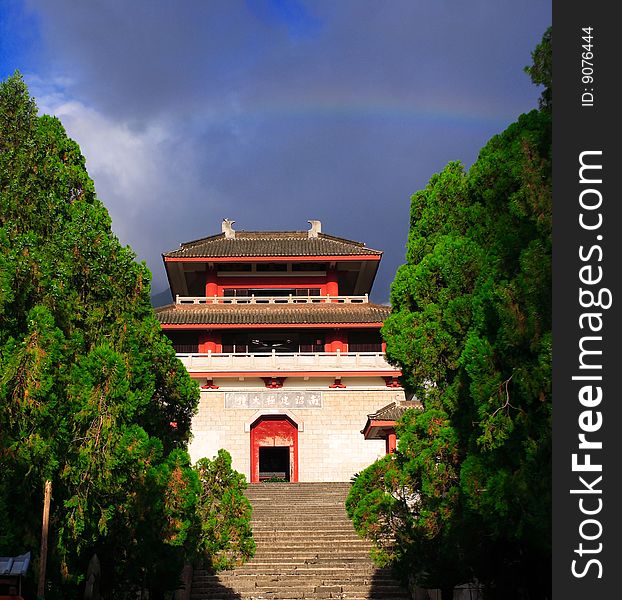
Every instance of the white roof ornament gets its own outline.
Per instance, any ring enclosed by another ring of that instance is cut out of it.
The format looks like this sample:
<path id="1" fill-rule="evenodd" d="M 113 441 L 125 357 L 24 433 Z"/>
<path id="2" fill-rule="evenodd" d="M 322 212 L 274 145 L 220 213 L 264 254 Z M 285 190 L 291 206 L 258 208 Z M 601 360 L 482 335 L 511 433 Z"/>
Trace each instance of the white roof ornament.
<path id="1" fill-rule="evenodd" d="M 317 238 L 319 233 L 321 233 L 321 221 L 319 220 L 309 220 L 308 222 L 311 226 L 311 227 L 308 231 L 308 237 L 311 238 Z"/>
<path id="2" fill-rule="evenodd" d="M 232 225 L 236 222 L 225 218 L 222 222 L 222 231 L 225 235 L 225 238 L 230 239 L 235 239 L 235 230 L 233 230 Z"/>

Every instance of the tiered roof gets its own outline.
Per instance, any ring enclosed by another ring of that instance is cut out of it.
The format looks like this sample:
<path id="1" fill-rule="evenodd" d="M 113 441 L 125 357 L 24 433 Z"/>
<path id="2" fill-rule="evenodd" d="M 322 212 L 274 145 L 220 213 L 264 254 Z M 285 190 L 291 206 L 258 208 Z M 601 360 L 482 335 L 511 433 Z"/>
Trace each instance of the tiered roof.
<path id="1" fill-rule="evenodd" d="M 162 325 L 232 325 L 236 324 L 255 325 L 272 324 L 276 325 L 311 324 L 380 324 L 390 315 L 390 307 L 371 303 L 350 304 L 346 303 L 341 304 L 328 302 L 319 304 L 208 304 L 195 305 L 173 304 L 156 309 L 156 313 Z"/>

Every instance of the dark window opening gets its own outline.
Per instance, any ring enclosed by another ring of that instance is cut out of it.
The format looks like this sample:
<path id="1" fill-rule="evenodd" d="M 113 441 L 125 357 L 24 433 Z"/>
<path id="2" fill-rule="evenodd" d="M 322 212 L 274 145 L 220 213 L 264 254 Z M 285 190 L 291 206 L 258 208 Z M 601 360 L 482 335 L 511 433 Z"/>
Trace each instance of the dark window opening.
<path id="1" fill-rule="evenodd" d="M 248 289 L 236 289 L 230 288 L 232 289 L 224 289 L 223 292 L 224 297 L 247 297 L 250 295 Z"/>
<path id="2" fill-rule="evenodd" d="M 275 352 L 280 353 L 297 353 L 301 352 L 310 353 L 324 352 L 325 342 L 325 337 L 323 332 L 308 333 L 304 332 L 288 331 L 271 333 L 258 330 L 243 334 L 222 334 L 222 353 L 254 353 L 258 354 Z"/>
<path id="3" fill-rule="evenodd" d="M 311 262 L 305 262 L 301 263 L 292 263 L 292 271 L 327 271 L 327 263 Z"/>
<path id="4" fill-rule="evenodd" d="M 249 336 L 249 341 L 248 346 L 250 352 L 260 353 L 265 352 L 289 353 L 298 352 L 298 343 L 294 336 L 288 336 L 287 334 L 277 335 L 260 335 L 254 336 Z"/>
<path id="5" fill-rule="evenodd" d="M 258 263 L 256 266 L 256 272 L 280 272 L 287 271 L 287 263 Z"/>
<path id="6" fill-rule="evenodd" d="M 189 296 L 203 296 L 205 293 L 205 271 L 191 271 L 185 273 L 187 287 Z"/>
<path id="7" fill-rule="evenodd" d="M 278 478 L 290 481 L 290 450 L 289 446 L 275 446 L 271 447 L 259 447 L 259 481 L 274 478 Z"/>
<path id="8" fill-rule="evenodd" d="M 304 353 L 311 353 L 324 352 L 325 344 L 325 340 L 324 335 L 315 333 L 316 334 L 301 334 L 299 341 L 299 352 Z"/>
<path id="9" fill-rule="evenodd" d="M 235 335 L 227 334 L 222 334 L 222 353 L 249 353 L 248 342 L 248 336 L 239 334 Z"/>
<path id="10" fill-rule="evenodd" d="M 269 297 L 286 298 L 290 296 L 295 297 L 320 296 L 321 288 L 256 288 L 252 289 L 242 288 L 229 288 L 223 290 L 224 297 L 233 297 L 248 298 L 252 296 L 256 298 L 264 298 Z M 293 302 L 297 301 L 293 297 Z"/>
<path id="11" fill-rule="evenodd" d="M 194 332 L 165 332 L 165 334 L 171 341 L 176 352 L 179 353 L 198 353 L 198 334 Z"/>
<path id="12" fill-rule="evenodd" d="M 223 263 L 218 265 L 218 271 L 227 272 L 249 271 L 248 272 L 252 271 L 252 263 Z"/>
<path id="13" fill-rule="evenodd" d="M 382 339 L 379 331 L 368 332 L 350 332 L 348 335 L 348 352 L 382 352 Z"/>

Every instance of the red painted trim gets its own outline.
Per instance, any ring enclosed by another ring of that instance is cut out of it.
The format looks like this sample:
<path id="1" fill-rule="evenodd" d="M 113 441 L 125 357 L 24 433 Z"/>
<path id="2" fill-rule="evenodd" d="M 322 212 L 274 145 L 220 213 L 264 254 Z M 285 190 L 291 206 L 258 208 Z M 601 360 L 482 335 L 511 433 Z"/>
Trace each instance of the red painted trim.
<path id="1" fill-rule="evenodd" d="M 289 377 L 294 378 L 313 377 L 317 378 L 322 377 L 334 378 L 335 376 L 344 377 L 381 377 L 396 374 L 401 375 L 401 371 L 343 371 L 335 369 L 331 371 L 251 371 L 197 372 L 193 371 L 189 373 L 192 378 L 220 378 L 255 377 L 259 378 L 266 377 Z"/>
<path id="2" fill-rule="evenodd" d="M 265 415 L 258 418 L 251 427 L 250 436 L 250 452 L 251 464 L 250 479 L 251 483 L 259 483 L 259 447 L 265 447 L 276 446 L 278 440 L 280 445 L 290 446 L 290 483 L 298 482 L 298 427 L 285 415 Z"/>
<path id="3" fill-rule="evenodd" d="M 213 379 L 208 379 L 206 384 L 201 386 L 200 387 L 201 390 L 212 390 L 219 389 L 219 386 L 215 385 L 214 386 Z"/>
<path id="4" fill-rule="evenodd" d="M 366 440 L 367 439 L 371 429 L 374 428 L 394 428 L 397 422 L 393 421 L 389 421 L 371 420 L 366 426 L 362 432 Z"/>
<path id="5" fill-rule="evenodd" d="M 370 427 L 394 427 L 396 423 L 396 421 L 392 420 L 371 420 L 370 425 Z"/>
<path id="6" fill-rule="evenodd" d="M 266 388 L 271 389 L 278 389 L 282 388 L 286 377 L 262 377 Z"/>
<path id="7" fill-rule="evenodd" d="M 397 378 L 398 377 L 385 377 L 385 382 L 387 387 L 390 388 L 402 388 L 402 385 Z"/>
<path id="8" fill-rule="evenodd" d="M 216 263 L 221 262 L 235 262 L 239 263 L 258 262 L 304 262 L 355 261 L 368 260 L 377 261 L 381 261 L 381 255 L 349 255 L 341 256 L 261 256 L 209 257 L 163 257 L 164 262 L 212 262 Z"/>
<path id="9" fill-rule="evenodd" d="M 341 377 L 335 377 L 334 383 L 328 386 L 329 388 L 334 389 L 344 389 L 348 386 L 342 383 Z"/>
<path id="10" fill-rule="evenodd" d="M 370 328 L 381 329 L 383 322 L 367 323 L 350 323 L 344 322 L 342 323 L 283 323 L 257 324 L 249 323 L 245 324 L 241 323 L 231 324 L 212 324 L 208 323 L 200 324 L 161 324 L 162 329 L 166 330 L 203 329 L 281 329 L 304 328 L 327 329 L 346 327 L 351 329 Z"/>

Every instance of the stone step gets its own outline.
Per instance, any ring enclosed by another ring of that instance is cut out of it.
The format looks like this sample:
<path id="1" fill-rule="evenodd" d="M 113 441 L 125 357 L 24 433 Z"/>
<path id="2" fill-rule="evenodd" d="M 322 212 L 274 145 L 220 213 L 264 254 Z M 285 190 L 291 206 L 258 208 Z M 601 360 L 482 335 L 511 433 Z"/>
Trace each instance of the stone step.
<path id="1" fill-rule="evenodd" d="M 251 524 L 257 526 L 263 525 L 278 526 L 299 523 L 314 524 L 326 529 L 330 529 L 330 527 L 338 525 L 352 525 L 345 514 L 332 515 L 328 514 L 321 515 L 316 513 L 312 514 L 307 514 L 285 515 L 276 513 L 272 515 L 265 515 L 257 516 L 252 519 Z"/>
<path id="2" fill-rule="evenodd" d="M 349 598 L 353 596 L 363 596 L 370 593 L 383 594 L 387 597 L 408 597 L 408 593 L 397 585 L 377 584 L 373 582 L 366 584 L 361 584 L 326 582 L 298 582 L 292 585 L 285 585 L 279 580 L 259 586 L 233 587 L 223 582 L 204 589 L 197 588 L 193 590 L 193 597 L 199 596 L 203 598 L 218 596 L 224 592 L 235 593 L 248 597 L 253 595 L 258 598 L 278 594 L 282 597 L 301 597 L 295 595 L 302 593 L 304 598 L 320 592 L 333 592 L 333 597 L 342 598 Z"/>
<path id="3" fill-rule="evenodd" d="M 264 549 L 260 549 L 248 563 L 261 560 L 263 562 L 270 560 L 283 563 L 289 560 L 296 562 L 314 560 L 328 560 L 332 558 L 337 559 L 342 562 L 347 562 L 350 558 L 358 560 L 361 558 L 370 559 L 370 549 L 366 548 L 356 549 L 345 549 L 342 551 L 331 552 L 325 549 L 303 548 L 288 551 Z"/>
<path id="4" fill-rule="evenodd" d="M 272 516 L 276 515 L 283 517 L 295 514 L 302 514 L 310 516 L 315 515 L 323 515 L 330 514 L 346 516 L 346 512 L 345 507 L 341 506 L 321 507 L 309 507 L 302 503 L 298 505 L 289 503 L 281 505 L 273 505 L 262 507 L 254 507 L 252 514 L 253 519 L 259 516 Z"/>
<path id="5" fill-rule="evenodd" d="M 276 569 L 272 570 L 268 569 L 265 574 L 258 574 L 253 570 L 246 571 L 244 565 L 233 570 L 223 571 L 217 574 L 212 574 L 207 571 L 200 569 L 196 570 L 194 575 L 196 579 L 215 581 L 223 578 L 232 579 L 250 577 L 256 578 L 261 577 L 272 578 L 276 576 L 284 578 L 291 577 L 296 578 L 302 576 L 307 577 L 316 576 L 324 578 L 344 577 L 344 571 L 342 568 L 328 567 L 316 568 L 309 566 L 293 568 L 281 573 Z M 390 570 L 383 568 L 379 568 L 370 563 L 366 565 L 358 565 L 355 574 L 346 573 L 346 578 L 350 580 L 353 576 L 377 580 L 393 579 L 393 575 Z"/>
<path id="6" fill-rule="evenodd" d="M 262 565 L 247 563 L 243 566 L 235 569 L 235 573 L 241 575 L 274 575 L 317 576 L 323 577 L 337 575 L 342 576 L 346 568 L 348 572 L 348 575 L 356 573 L 357 576 L 374 576 L 376 570 L 372 563 L 363 563 L 343 565 L 290 565 L 288 566 L 267 564 Z"/>
<path id="7" fill-rule="evenodd" d="M 279 575 L 271 574 L 243 573 L 240 568 L 232 571 L 225 571 L 215 575 L 204 571 L 197 571 L 195 574 L 195 581 L 203 583 L 225 582 L 240 582 L 249 581 L 255 583 L 272 582 L 276 579 L 285 582 L 299 582 L 301 576 L 306 577 L 312 577 L 306 572 L 301 575 L 296 573 Z M 332 582 L 337 580 L 350 582 L 356 580 L 363 583 L 380 582 L 388 582 L 394 580 L 393 574 L 389 571 L 381 569 L 367 569 L 363 576 L 358 571 L 355 574 L 345 573 L 341 570 L 334 570 L 331 572 L 323 572 L 314 577 L 324 582 L 328 581 Z"/>
<path id="8" fill-rule="evenodd" d="M 280 547 L 298 547 L 302 544 L 310 543 L 317 547 L 337 547 L 343 544 L 354 545 L 358 547 L 371 547 L 371 543 L 361 538 L 351 536 L 346 533 L 338 534 L 314 535 L 312 540 L 303 532 L 289 532 L 287 541 L 284 543 L 279 532 L 270 532 L 255 533 L 254 538 L 257 545 L 269 544 L 274 546 L 276 543 Z"/>
<path id="9" fill-rule="evenodd" d="M 308 585 L 319 586 L 339 586 L 346 590 L 367 589 L 371 586 L 380 587 L 384 589 L 400 590 L 398 583 L 388 577 L 380 580 L 373 577 L 365 577 L 361 578 L 353 577 L 313 577 L 291 576 L 259 576 L 233 577 L 227 578 L 219 577 L 215 580 L 208 580 L 198 581 L 194 589 L 205 589 L 215 585 L 215 583 L 238 590 L 273 587 L 277 584 L 284 588 L 303 587 Z"/>
<path id="10" fill-rule="evenodd" d="M 335 580 L 331 581 L 324 581 L 320 580 L 303 582 L 299 580 L 291 582 L 276 579 L 273 581 L 256 584 L 251 581 L 230 583 L 228 582 L 219 582 L 220 585 L 215 586 L 211 584 L 202 588 L 198 585 L 194 590 L 196 594 L 201 593 L 207 596 L 220 588 L 226 588 L 236 592 L 261 591 L 273 590 L 277 589 L 283 592 L 300 591 L 316 591 L 319 589 L 332 589 L 333 591 L 362 594 L 372 591 L 396 594 L 405 592 L 396 584 L 378 584 L 374 582 L 366 583 L 355 583 Z"/>
<path id="11" fill-rule="evenodd" d="M 349 557 L 336 557 L 334 560 L 329 557 L 311 558 L 299 558 L 290 560 L 275 558 L 265 558 L 253 559 L 245 564 L 245 569 L 276 569 L 285 573 L 288 568 L 294 568 L 298 569 L 311 566 L 318 566 L 343 569 L 350 569 L 359 564 L 367 565 L 371 559 L 367 556 L 363 557 Z"/>
<path id="12" fill-rule="evenodd" d="M 250 598 L 255 600 L 266 599 L 328 598 L 348 600 L 352 598 L 364 598 L 401 599 L 410 600 L 409 594 L 403 590 L 371 587 L 363 589 L 343 589 L 339 586 L 311 586 L 298 589 L 283 589 L 276 587 L 263 589 L 233 590 L 226 588 L 215 588 L 207 591 L 193 592 L 190 597 L 194 600 L 204 600 L 222 598 Z"/>
<path id="13" fill-rule="evenodd" d="M 303 506 L 297 507 L 294 505 L 287 506 L 279 507 L 262 510 L 254 510 L 252 516 L 252 520 L 269 519 L 286 519 L 289 517 L 295 517 L 316 518 L 322 516 L 330 516 L 338 518 L 348 518 L 345 509 L 341 508 L 337 510 L 325 510 L 319 509 L 309 510 Z"/>
<path id="14" fill-rule="evenodd" d="M 256 538 L 258 546 L 257 552 L 262 552 L 271 548 L 274 551 L 285 553 L 288 552 L 305 552 L 310 551 L 323 553 L 344 552 L 350 550 L 354 550 L 358 553 L 362 552 L 369 553 L 372 547 L 368 542 L 356 540 L 346 543 L 335 541 L 327 541 L 323 542 L 315 540 L 316 541 L 301 540 L 297 542 L 292 539 L 287 543 L 274 548 L 269 539 L 265 545 L 260 543 Z"/>
<path id="15" fill-rule="evenodd" d="M 301 531 L 323 533 L 330 533 L 334 531 L 345 532 L 351 532 L 354 536 L 358 537 L 356 533 L 352 528 L 352 524 L 345 521 L 328 522 L 324 521 L 309 520 L 299 519 L 301 520 L 283 521 L 279 522 L 276 520 L 250 523 L 254 531 L 275 530 L 282 531 L 295 530 L 297 529 Z"/>
<path id="16" fill-rule="evenodd" d="M 393 591 L 372 588 L 368 590 L 354 591 L 340 591 L 329 587 L 327 588 L 318 587 L 301 589 L 281 590 L 273 588 L 265 590 L 253 590 L 237 591 L 224 588 L 215 589 L 208 592 L 192 593 L 190 597 L 194 600 L 229 600 L 245 598 L 253 600 L 283 600 L 322 599 L 359 600 L 410 600 L 410 595 L 403 591 Z"/>
<path id="17" fill-rule="evenodd" d="M 300 599 L 352 599 L 350 598 L 409 600 L 410 596 L 402 590 L 398 590 L 379 588 L 373 588 L 350 590 L 344 590 L 337 586 L 309 586 L 304 588 L 283 590 L 276 587 L 261 590 L 257 589 L 251 590 L 229 590 L 225 588 L 209 590 L 190 594 L 193 600 L 208 600 L 243 598 L 247 598 L 255 600 L 272 599 L 285 599 L 289 600 Z"/>

